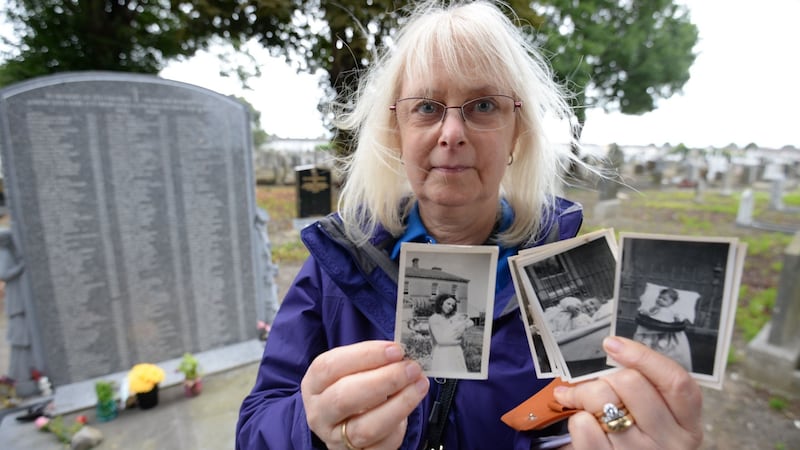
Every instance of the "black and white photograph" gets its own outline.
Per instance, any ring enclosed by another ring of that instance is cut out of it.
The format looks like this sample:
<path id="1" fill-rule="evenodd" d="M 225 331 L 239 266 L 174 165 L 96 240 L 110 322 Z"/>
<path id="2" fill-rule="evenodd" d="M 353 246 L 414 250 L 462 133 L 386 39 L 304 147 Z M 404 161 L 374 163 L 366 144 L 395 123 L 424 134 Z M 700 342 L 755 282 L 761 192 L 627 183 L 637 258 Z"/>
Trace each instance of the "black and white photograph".
<path id="1" fill-rule="evenodd" d="M 514 285 L 522 319 L 526 330 L 526 334 L 537 378 L 552 378 L 560 375 L 555 362 L 550 360 L 550 356 L 555 353 L 547 351 L 544 340 L 541 333 L 542 324 L 536 323 L 534 308 L 531 304 L 530 300 L 526 294 L 518 273 L 514 260 L 521 257 L 517 255 L 508 258 L 510 271 L 512 279 Z"/>
<path id="2" fill-rule="evenodd" d="M 637 233 L 620 233 L 621 256 L 615 281 L 615 296 L 618 300 L 618 307 L 613 320 L 613 333 L 642 343 L 676 361 L 696 378 L 701 384 L 719 389 L 723 380 L 745 250 L 745 246 L 735 238 L 652 235 Z"/>
<path id="3" fill-rule="evenodd" d="M 513 262 L 521 279 L 525 295 L 530 301 L 535 324 L 539 324 L 544 343 L 543 347 L 552 353 L 549 358 L 559 370 L 561 377 L 568 381 L 579 381 L 597 376 L 614 368 L 607 364 L 607 357 L 602 348 L 602 340 L 611 334 L 611 322 L 615 305 L 613 294 L 616 269 L 616 254 L 617 248 L 613 230 L 605 229 L 522 253 Z"/>
<path id="4" fill-rule="evenodd" d="M 467 379 L 487 379 L 498 253 L 497 246 L 465 246 L 436 244 L 402 243 L 400 253 L 395 338 L 406 350 L 406 354 L 419 362 L 428 377 L 437 377 Z"/>

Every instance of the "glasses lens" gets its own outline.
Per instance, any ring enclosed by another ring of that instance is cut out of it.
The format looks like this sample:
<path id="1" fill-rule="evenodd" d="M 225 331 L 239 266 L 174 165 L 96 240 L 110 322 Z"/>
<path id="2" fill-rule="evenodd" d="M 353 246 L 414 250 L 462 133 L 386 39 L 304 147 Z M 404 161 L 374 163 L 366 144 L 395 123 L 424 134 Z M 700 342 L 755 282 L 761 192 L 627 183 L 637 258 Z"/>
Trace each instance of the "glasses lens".
<path id="1" fill-rule="evenodd" d="M 511 97 L 500 95 L 491 95 L 467 101 L 460 108 L 467 125 L 471 129 L 484 131 L 501 129 L 512 123 L 515 110 L 515 102 Z M 394 107 L 399 125 L 414 128 L 425 129 L 433 127 L 442 122 L 448 108 L 459 108 L 455 106 L 449 107 L 442 103 L 431 99 L 419 97 L 412 97 L 398 100 Z"/>
<path id="2" fill-rule="evenodd" d="M 411 127 L 420 128 L 427 128 L 441 121 L 446 109 L 445 105 L 430 99 L 422 98 L 408 98 L 396 101 L 396 112 L 399 122 Z"/>
<path id="3" fill-rule="evenodd" d="M 465 120 L 471 128 L 479 130 L 494 130 L 506 127 L 512 122 L 515 106 L 513 99 L 509 97 L 499 95 L 483 97 L 469 101 L 464 104 L 462 108 Z"/>

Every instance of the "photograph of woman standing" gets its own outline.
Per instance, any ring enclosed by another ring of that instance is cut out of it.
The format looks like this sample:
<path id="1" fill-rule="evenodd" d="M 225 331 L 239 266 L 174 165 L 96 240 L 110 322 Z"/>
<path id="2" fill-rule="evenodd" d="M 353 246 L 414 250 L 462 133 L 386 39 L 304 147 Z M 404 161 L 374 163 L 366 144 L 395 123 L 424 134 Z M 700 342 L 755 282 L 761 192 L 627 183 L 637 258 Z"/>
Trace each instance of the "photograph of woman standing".
<path id="1" fill-rule="evenodd" d="M 436 297 L 434 313 L 430 316 L 429 322 L 433 346 L 430 371 L 450 371 L 463 372 L 467 371 L 464 355 L 461 345 L 464 332 L 474 325 L 472 321 L 465 313 L 457 313 L 457 299 L 449 294 L 441 294 Z"/>

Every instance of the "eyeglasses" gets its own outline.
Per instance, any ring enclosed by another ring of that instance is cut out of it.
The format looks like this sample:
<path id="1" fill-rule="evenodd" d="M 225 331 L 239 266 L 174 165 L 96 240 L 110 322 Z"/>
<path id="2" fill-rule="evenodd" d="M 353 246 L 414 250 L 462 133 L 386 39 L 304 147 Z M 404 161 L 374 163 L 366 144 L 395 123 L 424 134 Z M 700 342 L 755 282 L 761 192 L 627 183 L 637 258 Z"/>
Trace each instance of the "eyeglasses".
<path id="1" fill-rule="evenodd" d="M 389 109 L 395 112 L 399 125 L 420 129 L 427 129 L 444 122 L 448 109 L 459 109 L 462 117 L 467 126 L 474 130 L 487 131 L 502 129 L 512 123 L 513 116 L 517 109 L 522 107 L 522 102 L 514 100 L 511 96 L 497 94 L 486 96 L 470 100 L 459 106 L 448 106 L 438 101 L 423 97 L 410 97 L 397 100 Z"/>

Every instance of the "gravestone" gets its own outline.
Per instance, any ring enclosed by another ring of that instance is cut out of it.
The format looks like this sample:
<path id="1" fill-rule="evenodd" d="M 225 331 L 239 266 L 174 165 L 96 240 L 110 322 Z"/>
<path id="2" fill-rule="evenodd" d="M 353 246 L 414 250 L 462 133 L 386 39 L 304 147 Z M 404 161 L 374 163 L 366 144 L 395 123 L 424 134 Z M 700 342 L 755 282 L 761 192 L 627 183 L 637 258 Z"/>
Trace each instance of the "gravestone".
<path id="1" fill-rule="evenodd" d="M 703 203 L 706 190 L 707 190 L 707 182 L 705 177 L 700 177 L 696 182 L 694 189 L 695 193 L 694 200 L 697 203 Z"/>
<path id="2" fill-rule="evenodd" d="M 778 287 L 777 296 L 771 319 L 747 346 L 746 374 L 749 378 L 792 397 L 800 398 L 800 279 L 797 275 L 800 271 L 800 232 L 797 232 L 792 241 L 785 250 L 782 270 Z"/>
<path id="3" fill-rule="evenodd" d="M 295 221 L 295 228 L 301 228 L 315 221 L 331 212 L 331 171 L 328 169 L 317 167 L 313 165 L 295 166 L 296 180 L 297 204 L 297 218 Z"/>
<path id="4" fill-rule="evenodd" d="M 31 305 L 30 282 L 19 247 L 9 228 L 3 227 L 0 231 L 0 278 L 4 283 L 4 298 L 6 318 L 6 336 L 9 349 L 8 354 L 9 360 L 7 376 L 14 380 L 16 394 L 23 398 L 39 393 L 37 381 L 31 377 L 30 368 L 43 367 L 43 363 L 41 352 L 34 352 L 33 348 L 40 349 L 41 345 L 37 337 L 31 333 L 32 327 Z"/>
<path id="5" fill-rule="evenodd" d="M 785 177 L 784 165 L 780 162 L 768 162 L 765 167 L 761 179 L 765 181 L 772 181 L 786 178 Z"/>
<path id="6" fill-rule="evenodd" d="M 617 144 L 611 144 L 606 157 L 603 161 L 604 168 L 602 170 L 604 176 L 599 179 L 599 184 L 598 201 L 594 208 L 594 215 L 597 220 L 603 220 L 617 215 L 620 204 L 618 197 L 619 188 L 623 181 L 621 173 L 624 165 L 624 154 Z"/>
<path id="7" fill-rule="evenodd" d="M 752 165 L 746 165 L 742 166 L 742 171 L 740 177 L 739 184 L 746 186 L 752 186 L 757 179 L 758 167 L 757 163 Z"/>
<path id="8" fill-rule="evenodd" d="M 741 195 L 736 220 L 736 224 L 742 226 L 749 226 L 753 224 L 753 215 L 755 198 L 751 189 L 745 189 Z"/>
<path id="9" fill-rule="evenodd" d="M 771 186 L 770 193 L 769 208 L 773 210 L 777 210 L 779 211 L 784 209 L 783 197 L 784 195 L 785 178 L 781 177 L 773 179 Z"/>
<path id="10" fill-rule="evenodd" d="M 198 87 L 145 75 L 98 72 L 79 72 L 44 77 L 13 85 L 0 91 L 1 147 L 13 237 L 23 258 L 30 298 L 24 300 L 32 338 L 31 361 L 42 360 L 41 370 L 57 386 L 130 369 L 137 362 L 157 363 L 191 352 L 202 352 L 257 339 L 257 302 L 263 306 L 268 290 L 258 273 L 266 266 L 257 260 L 265 245 L 257 236 L 252 163 L 252 146 L 247 109 L 235 100 Z"/>
<path id="11" fill-rule="evenodd" d="M 730 164 L 729 170 L 725 171 L 722 175 L 722 179 L 723 185 L 720 194 L 724 196 L 731 196 L 733 193 L 734 175 L 736 167 Z"/>

